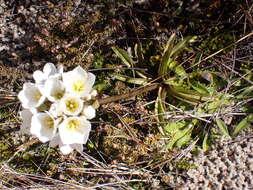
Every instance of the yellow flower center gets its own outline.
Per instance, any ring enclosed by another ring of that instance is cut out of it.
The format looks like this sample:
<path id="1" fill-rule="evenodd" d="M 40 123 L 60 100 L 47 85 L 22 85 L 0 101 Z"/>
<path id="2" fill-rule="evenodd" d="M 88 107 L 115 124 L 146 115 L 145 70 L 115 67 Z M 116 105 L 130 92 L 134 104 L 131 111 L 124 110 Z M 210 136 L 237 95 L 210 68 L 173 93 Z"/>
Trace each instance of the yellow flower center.
<path id="1" fill-rule="evenodd" d="M 50 117 L 46 117 L 44 122 L 45 122 L 46 127 L 49 128 L 54 128 L 54 120 Z"/>
<path id="2" fill-rule="evenodd" d="M 69 121 L 67 125 L 67 129 L 71 131 L 75 131 L 79 129 L 80 127 L 80 122 L 78 120 L 74 119 L 73 119 Z"/>
<path id="3" fill-rule="evenodd" d="M 79 105 L 78 102 L 73 99 L 70 99 L 66 100 L 66 104 L 65 102 L 66 105 L 66 109 L 71 112 L 75 112 L 78 108 Z"/>
<path id="4" fill-rule="evenodd" d="M 85 88 L 85 84 L 83 80 L 78 80 L 74 82 L 72 87 L 74 91 L 78 93 L 82 92 Z"/>
<path id="5" fill-rule="evenodd" d="M 34 98 L 37 103 L 40 99 L 42 95 L 39 90 L 36 90 L 34 94 Z"/>
<path id="6" fill-rule="evenodd" d="M 59 100 L 63 97 L 64 93 L 64 91 L 59 91 L 61 92 L 55 92 L 57 93 L 53 94 L 53 97 L 58 100 Z"/>

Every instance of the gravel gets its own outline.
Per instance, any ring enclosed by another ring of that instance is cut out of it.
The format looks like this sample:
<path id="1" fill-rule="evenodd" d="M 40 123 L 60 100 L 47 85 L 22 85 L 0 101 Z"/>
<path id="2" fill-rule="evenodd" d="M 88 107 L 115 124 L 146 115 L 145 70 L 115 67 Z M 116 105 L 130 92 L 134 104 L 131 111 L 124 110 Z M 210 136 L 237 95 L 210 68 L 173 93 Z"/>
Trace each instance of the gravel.
<path id="1" fill-rule="evenodd" d="M 197 155 L 189 154 L 187 156 L 189 160 L 189 164 L 196 166 L 196 168 L 185 171 L 182 172 L 182 175 L 173 178 L 173 186 L 177 186 L 182 190 L 225 190 L 244 190 L 253 189 L 253 183 L 252 179 L 253 173 L 253 136 L 242 136 L 234 139 L 228 138 L 224 138 L 220 140 L 216 144 L 210 151 L 206 152 L 200 151 Z"/>

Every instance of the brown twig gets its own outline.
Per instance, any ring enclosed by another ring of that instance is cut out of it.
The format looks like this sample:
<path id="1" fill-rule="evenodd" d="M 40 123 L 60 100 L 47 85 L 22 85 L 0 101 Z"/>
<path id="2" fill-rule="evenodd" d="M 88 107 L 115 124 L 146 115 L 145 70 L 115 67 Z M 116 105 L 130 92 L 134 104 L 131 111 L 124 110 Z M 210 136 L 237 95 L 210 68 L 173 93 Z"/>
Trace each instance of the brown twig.
<path id="1" fill-rule="evenodd" d="M 245 16 L 250 23 L 251 23 L 252 26 L 253 24 L 253 19 L 250 13 L 250 10 L 247 10 L 247 8 L 244 4 L 240 4 L 240 7 L 243 11 L 245 15 Z"/>
<path id="2" fill-rule="evenodd" d="M 161 84 L 159 83 L 153 83 L 153 84 L 139 88 L 139 89 L 131 91 L 131 92 L 124 94 L 117 95 L 105 98 L 97 99 L 97 100 L 99 104 L 100 105 L 109 103 L 114 102 L 121 100 L 127 99 L 128 98 L 135 97 L 137 95 L 150 91 L 154 90 L 161 86 Z"/>

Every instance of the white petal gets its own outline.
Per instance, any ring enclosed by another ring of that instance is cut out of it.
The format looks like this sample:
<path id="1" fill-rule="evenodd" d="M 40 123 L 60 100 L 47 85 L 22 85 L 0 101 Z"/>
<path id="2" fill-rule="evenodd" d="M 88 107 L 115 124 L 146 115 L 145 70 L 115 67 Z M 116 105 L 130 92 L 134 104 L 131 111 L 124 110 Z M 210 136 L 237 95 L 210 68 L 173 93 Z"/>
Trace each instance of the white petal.
<path id="1" fill-rule="evenodd" d="M 45 113 L 38 113 L 34 115 L 33 115 L 31 123 L 31 128 L 30 130 L 31 134 L 32 134 L 39 138 L 39 140 L 43 142 L 43 143 L 48 141 L 52 139 L 54 136 L 56 132 L 56 127 L 55 123 L 53 119 L 49 114 Z"/>
<path id="2" fill-rule="evenodd" d="M 62 81 L 59 80 L 55 78 L 51 78 L 47 80 L 46 81 L 44 87 L 42 90 L 43 95 L 47 97 L 48 99 L 49 100 L 53 102 L 59 101 L 63 96 L 65 91 L 65 87 Z"/>
<path id="3" fill-rule="evenodd" d="M 49 112 L 52 116 L 56 118 L 57 116 L 58 118 L 61 114 L 62 116 L 63 110 L 60 103 L 56 102 L 57 103 L 53 103 L 50 107 Z"/>
<path id="4" fill-rule="evenodd" d="M 60 63 L 57 67 L 57 72 L 61 74 L 63 73 L 64 69 L 63 65 L 61 64 Z"/>
<path id="5" fill-rule="evenodd" d="M 18 95 L 18 97 L 21 102 L 23 107 L 26 108 L 35 108 L 39 106 L 44 102 L 45 98 L 41 93 L 39 89 L 35 84 L 31 83 L 25 83 L 23 86 L 23 88 Z"/>
<path id="6" fill-rule="evenodd" d="M 23 107 L 26 108 L 30 108 L 26 105 L 29 103 L 29 99 L 26 97 L 24 89 L 23 89 L 19 92 L 18 97 L 18 98 L 21 102 Z"/>
<path id="7" fill-rule="evenodd" d="M 38 70 L 37 70 L 33 73 L 33 77 L 36 83 L 40 84 L 44 82 L 46 79 L 46 78 L 43 72 Z"/>
<path id="8" fill-rule="evenodd" d="M 39 111 L 35 108 L 31 108 L 29 109 L 32 113 L 33 114 L 39 113 L 37 112 Z"/>
<path id="9" fill-rule="evenodd" d="M 59 147 L 61 148 L 60 149 L 63 154 L 66 155 L 72 152 L 73 150 L 73 148 L 69 145 L 63 145 Z"/>
<path id="10" fill-rule="evenodd" d="M 88 81 L 90 82 L 88 82 L 90 86 L 89 94 L 91 91 L 92 93 L 92 86 L 94 85 L 96 77 L 95 75 L 89 72 L 88 75 Z M 95 90 L 94 93 L 96 93 L 96 92 Z M 96 94 L 96 95 L 97 95 L 98 94 Z"/>
<path id="11" fill-rule="evenodd" d="M 59 127 L 59 133 L 63 144 L 73 144 L 77 143 L 78 144 L 82 144 L 87 143 L 84 141 L 87 141 L 87 137 L 89 134 L 91 129 L 91 125 L 89 121 L 82 117 L 70 117 L 66 119 L 65 119 Z"/>
<path id="12" fill-rule="evenodd" d="M 72 115 L 70 116 L 78 115 L 82 110 L 83 106 L 83 102 L 79 97 L 68 95 L 66 95 L 63 99 L 62 97 L 60 104 L 61 102 L 61 107 L 63 111 L 66 115 Z"/>
<path id="13" fill-rule="evenodd" d="M 92 98 L 91 94 L 87 94 L 87 95 L 82 98 L 82 99 L 86 101 L 90 101 Z"/>
<path id="14" fill-rule="evenodd" d="M 84 76 L 82 77 L 87 78 L 87 73 L 81 66 L 77 66 L 73 71 L 73 73 L 78 74 L 76 75 Z"/>
<path id="15" fill-rule="evenodd" d="M 52 63 L 48 63 L 44 66 L 43 71 L 46 77 L 48 77 L 57 73 L 57 70 L 54 64 Z"/>
<path id="16" fill-rule="evenodd" d="M 95 75 L 89 72 L 88 75 L 88 77 L 86 81 L 85 82 L 84 86 L 85 88 L 81 91 L 80 96 L 83 97 L 87 96 L 91 91 L 93 86 L 95 82 L 95 77 L 96 79 Z"/>
<path id="17" fill-rule="evenodd" d="M 36 82 L 36 84 L 44 84 L 47 79 L 50 78 L 54 78 L 61 79 L 61 77 L 62 71 L 59 72 L 56 68 L 54 64 L 52 63 L 48 63 L 44 66 L 43 71 L 37 70 L 33 73 L 33 77 Z"/>
<path id="18" fill-rule="evenodd" d="M 83 69 L 79 66 L 74 69 L 74 70 L 64 73 L 63 74 L 63 81 L 66 87 L 66 90 L 71 93 L 72 93 L 77 96 L 82 97 L 83 97 L 87 96 L 90 92 L 95 81 L 95 75 L 91 74 L 93 73 L 88 73 Z"/>
<path id="19" fill-rule="evenodd" d="M 74 144 L 66 145 L 66 144 L 64 145 L 61 140 L 59 134 L 58 134 L 49 142 L 49 146 L 51 147 L 55 147 L 59 145 L 59 147 L 61 151 L 64 155 L 66 155 L 72 152 L 74 149 L 80 152 L 84 151 L 83 150 L 83 145 L 81 144 Z"/>
<path id="20" fill-rule="evenodd" d="M 98 93 L 97 90 L 93 89 L 92 89 L 90 93 L 90 94 L 92 98 L 96 97 Z"/>
<path id="21" fill-rule="evenodd" d="M 59 145 L 61 143 L 62 144 L 59 134 L 57 134 L 50 140 L 49 145 L 51 147 L 55 147 Z"/>
<path id="22" fill-rule="evenodd" d="M 70 146 L 71 148 L 76 150 L 80 152 L 83 152 L 83 144 L 71 144 Z M 88 136 L 88 135 L 87 134 L 87 136 Z"/>
<path id="23" fill-rule="evenodd" d="M 86 144 L 88 140 L 89 134 L 90 133 L 86 133 L 83 139 L 84 143 L 83 141 L 83 144 Z"/>
<path id="24" fill-rule="evenodd" d="M 30 134 L 31 122 L 32 117 L 33 115 L 31 111 L 27 109 L 25 109 L 21 111 L 20 114 L 22 120 L 22 124 L 20 130 L 21 134 Z"/>
<path id="25" fill-rule="evenodd" d="M 94 118 L 96 116 L 96 112 L 94 108 L 91 106 L 84 106 L 83 113 L 82 111 L 83 114 L 86 118 L 87 119 L 89 120 Z"/>
<path id="26" fill-rule="evenodd" d="M 67 145 L 59 144 L 60 149 L 63 154 L 66 155 L 70 153 L 74 150 L 77 150 L 79 152 L 83 152 L 83 145 L 81 144 L 73 144 Z"/>

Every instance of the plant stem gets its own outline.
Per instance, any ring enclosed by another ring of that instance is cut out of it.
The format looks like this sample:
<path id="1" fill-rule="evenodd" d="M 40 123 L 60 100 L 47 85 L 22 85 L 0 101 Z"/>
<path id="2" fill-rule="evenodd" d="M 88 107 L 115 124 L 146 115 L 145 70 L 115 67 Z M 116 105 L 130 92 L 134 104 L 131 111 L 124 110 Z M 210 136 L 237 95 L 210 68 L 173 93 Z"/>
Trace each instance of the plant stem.
<path id="1" fill-rule="evenodd" d="M 153 84 L 142 87 L 138 89 L 132 91 L 128 93 L 124 94 L 117 95 L 105 98 L 97 99 L 97 100 L 99 104 L 100 105 L 109 103 L 114 102 L 121 100 L 127 99 L 143 93 L 154 90 L 161 86 L 161 84 L 159 83 L 153 83 Z"/>

